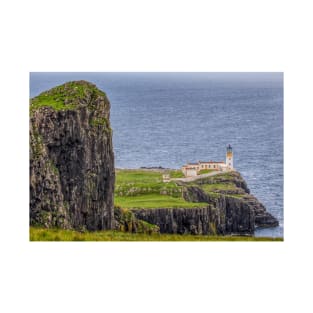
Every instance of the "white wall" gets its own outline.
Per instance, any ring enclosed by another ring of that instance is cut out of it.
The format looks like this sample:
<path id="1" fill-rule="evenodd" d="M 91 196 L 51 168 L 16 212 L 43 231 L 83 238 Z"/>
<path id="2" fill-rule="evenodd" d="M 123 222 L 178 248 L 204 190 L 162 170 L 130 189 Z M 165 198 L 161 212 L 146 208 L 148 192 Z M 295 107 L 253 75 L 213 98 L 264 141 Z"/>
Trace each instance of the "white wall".
<path id="1" fill-rule="evenodd" d="M 187 169 L 186 172 L 186 174 L 185 174 L 187 177 L 192 176 L 197 176 L 197 170 L 195 169 Z"/>

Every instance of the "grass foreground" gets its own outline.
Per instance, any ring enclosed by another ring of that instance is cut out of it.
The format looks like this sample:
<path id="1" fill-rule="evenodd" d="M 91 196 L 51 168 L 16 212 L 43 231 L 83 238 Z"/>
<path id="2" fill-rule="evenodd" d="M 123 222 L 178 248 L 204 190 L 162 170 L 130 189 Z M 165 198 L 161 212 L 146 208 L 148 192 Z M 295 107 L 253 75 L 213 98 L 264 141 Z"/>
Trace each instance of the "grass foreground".
<path id="1" fill-rule="evenodd" d="M 196 235 L 160 234 L 150 234 L 152 235 L 145 234 L 116 231 L 79 232 L 71 230 L 53 229 L 30 227 L 30 241 L 283 241 L 283 238 L 262 237 L 244 236 L 218 236 Z"/>

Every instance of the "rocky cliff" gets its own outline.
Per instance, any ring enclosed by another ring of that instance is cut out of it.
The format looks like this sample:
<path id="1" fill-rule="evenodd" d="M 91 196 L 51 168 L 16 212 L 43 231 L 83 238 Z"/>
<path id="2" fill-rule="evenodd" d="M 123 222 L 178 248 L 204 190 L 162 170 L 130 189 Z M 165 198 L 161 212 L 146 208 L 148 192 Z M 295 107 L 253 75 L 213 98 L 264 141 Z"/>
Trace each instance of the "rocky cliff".
<path id="1" fill-rule="evenodd" d="M 181 234 L 192 234 L 196 235 L 201 234 L 216 234 L 221 233 L 218 228 L 220 224 L 219 219 L 219 212 L 210 205 L 197 208 L 166 208 L 144 209 L 133 209 L 132 211 L 137 219 L 145 221 L 153 225 L 157 225 L 159 227 L 160 233 Z"/>
<path id="2" fill-rule="evenodd" d="M 110 104 L 105 94 L 94 85 L 85 81 L 68 82 L 45 92 L 30 100 L 30 224 L 41 226 L 92 230 L 111 229 L 113 225 L 113 198 L 115 174 L 112 141 L 112 132 L 110 126 Z"/>
<path id="3" fill-rule="evenodd" d="M 245 181 L 239 173 L 235 171 L 201 179 L 199 179 L 190 184 L 182 184 L 185 186 L 184 193 L 184 198 L 189 201 L 198 202 L 206 202 L 225 212 L 225 233 L 247 231 L 253 233 L 255 228 L 262 227 L 273 227 L 278 226 L 278 220 L 269 213 L 261 202 L 257 198 L 250 194 L 250 192 Z"/>
<path id="4" fill-rule="evenodd" d="M 217 207 L 211 204 L 203 207 L 195 208 L 167 208 L 145 209 L 133 209 L 132 211 L 137 219 L 145 221 L 151 224 L 156 225 L 160 228 L 160 233 L 184 234 L 207 235 L 245 234 L 249 235 L 254 233 L 255 227 L 255 213 L 247 206 L 235 201 L 233 202 L 225 202 L 224 205 Z"/>
<path id="5" fill-rule="evenodd" d="M 152 208 L 131 209 L 136 218 L 158 226 L 161 233 L 198 234 L 215 234 L 219 235 L 236 234 L 245 234 L 252 235 L 257 227 L 274 227 L 279 225 L 277 219 L 267 212 L 263 204 L 258 201 L 250 192 L 245 181 L 238 172 L 234 171 L 206 178 L 196 180 L 191 183 L 178 182 L 182 189 L 183 197 L 186 201 L 199 203 L 199 207 L 181 208 Z M 207 206 L 202 205 L 207 202 Z"/>

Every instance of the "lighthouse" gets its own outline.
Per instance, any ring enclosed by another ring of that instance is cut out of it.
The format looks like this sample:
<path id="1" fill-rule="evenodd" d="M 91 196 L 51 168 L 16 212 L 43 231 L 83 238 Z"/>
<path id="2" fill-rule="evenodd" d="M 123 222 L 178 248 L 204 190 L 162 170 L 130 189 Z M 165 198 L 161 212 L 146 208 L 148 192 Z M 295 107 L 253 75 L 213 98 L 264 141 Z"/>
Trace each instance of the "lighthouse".
<path id="1" fill-rule="evenodd" d="M 233 169 L 233 153 L 231 145 L 230 144 L 227 146 L 226 159 L 226 165 L 229 169 Z"/>

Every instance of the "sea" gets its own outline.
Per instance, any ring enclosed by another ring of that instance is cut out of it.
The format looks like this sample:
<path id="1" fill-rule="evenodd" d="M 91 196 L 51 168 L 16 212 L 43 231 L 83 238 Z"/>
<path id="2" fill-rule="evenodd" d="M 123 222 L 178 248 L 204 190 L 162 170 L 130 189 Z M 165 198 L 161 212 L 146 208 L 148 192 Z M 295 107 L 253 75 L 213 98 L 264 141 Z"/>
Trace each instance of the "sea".
<path id="1" fill-rule="evenodd" d="M 283 73 L 251 73 L 224 73 L 146 72 L 124 73 L 120 72 L 108 73 L 97 72 L 93 73 L 63 72 L 32 72 L 30 76 L 30 98 L 46 90 L 68 81 L 79 80 L 86 80 L 96 84 L 100 89 L 106 92 L 111 104 L 111 124 L 113 131 L 113 141 L 115 156 L 115 166 L 119 168 L 129 168 L 150 167 L 179 168 L 187 162 L 208 161 L 225 161 L 226 147 L 229 143 L 233 148 L 234 166 L 243 176 L 252 192 L 279 221 L 279 227 L 257 230 L 255 236 L 283 237 L 284 228 L 283 199 Z"/>

